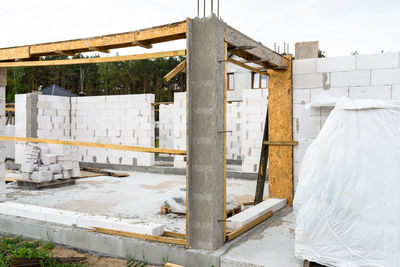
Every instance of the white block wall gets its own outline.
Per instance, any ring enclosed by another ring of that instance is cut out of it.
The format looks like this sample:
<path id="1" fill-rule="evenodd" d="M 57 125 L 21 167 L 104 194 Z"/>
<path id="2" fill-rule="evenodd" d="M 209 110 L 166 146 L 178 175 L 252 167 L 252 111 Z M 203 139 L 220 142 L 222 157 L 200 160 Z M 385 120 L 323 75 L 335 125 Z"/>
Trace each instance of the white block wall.
<path id="1" fill-rule="evenodd" d="M 88 97 L 73 97 L 70 104 L 70 97 L 65 97 L 38 95 L 38 137 L 53 139 L 71 139 L 82 141 L 149 147 L 154 147 L 155 142 L 154 123 L 154 110 L 152 105 L 154 98 L 153 94 L 135 95 L 98 96 Z M 132 165 L 149 166 L 154 163 L 154 153 L 144 153 L 79 147 L 79 161 L 90 162 Z M 16 136 L 26 137 L 26 95 L 16 95 L 16 132 Z M 24 143 L 16 143 L 16 163 L 22 163 L 24 156 Z M 71 123 L 70 120 L 70 107 L 71 105 Z"/>
<path id="2" fill-rule="evenodd" d="M 173 108 L 174 120 L 173 139 L 174 149 L 182 150 L 186 150 L 186 92 L 182 92 L 178 93 L 174 93 L 174 103 Z M 179 168 L 186 168 L 186 163 L 184 160 L 184 156 L 174 155 L 174 167 Z"/>
<path id="3" fill-rule="evenodd" d="M 139 95 L 123 95 L 101 96 L 77 97 L 72 103 L 72 135 L 75 140 L 113 144 L 150 147 L 154 147 L 155 142 L 154 123 L 154 110 L 151 103 L 154 103 L 154 94 L 141 94 Z M 114 150 L 108 150 L 92 148 L 79 148 L 79 153 L 80 161 L 88 162 L 148 166 L 154 164 L 154 154 Z"/>
<path id="4" fill-rule="evenodd" d="M 242 171 L 247 172 L 258 172 L 258 167 L 260 158 L 263 135 L 267 108 L 268 89 L 248 89 L 243 91 L 243 100 L 241 114 L 243 118 L 242 125 L 242 152 L 243 156 L 242 165 Z"/>
<path id="5" fill-rule="evenodd" d="M 170 104 L 170 105 L 161 104 L 163 105 L 159 105 L 159 148 L 169 149 L 173 149 L 174 147 L 174 136 L 173 132 L 174 128 L 174 105 Z M 160 156 L 163 156 L 167 154 L 165 154 L 160 154 Z"/>
<path id="6" fill-rule="evenodd" d="M 38 104 L 37 102 L 38 112 L 37 121 L 38 127 L 37 134 L 38 138 L 61 139 L 71 139 L 70 124 L 70 111 L 71 105 L 69 97 L 54 96 L 46 95 L 38 95 Z M 76 98 L 71 98 L 71 101 L 75 99 Z"/>
<path id="7" fill-rule="evenodd" d="M 232 133 L 226 133 L 226 158 L 234 160 L 242 160 L 242 123 L 243 119 L 241 114 L 242 102 L 233 102 L 227 105 L 227 131 L 232 131 Z"/>
<path id="8" fill-rule="evenodd" d="M 15 136 L 18 137 L 26 137 L 26 127 L 27 119 L 26 115 L 27 103 L 27 95 L 25 94 L 16 94 L 15 97 Z M 15 142 L 15 162 L 19 164 L 23 162 L 25 150 L 25 142 Z"/>
<path id="9" fill-rule="evenodd" d="M 294 147 L 294 183 L 297 184 L 301 161 L 306 150 L 310 143 L 315 139 L 329 114 L 333 108 L 326 107 L 322 108 L 312 108 L 308 106 L 314 99 L 321 92 L 334 96 L 346 96 L 352 99 L 367 99 L 400 100 L 400 53 L 397 52 L 393 53 L 388 53 L 327 58 L 295 60 L 293 63 L 293 82 L 294 86 L 293 99 L 293 139 L 299 141 L 299 145 Z"/>

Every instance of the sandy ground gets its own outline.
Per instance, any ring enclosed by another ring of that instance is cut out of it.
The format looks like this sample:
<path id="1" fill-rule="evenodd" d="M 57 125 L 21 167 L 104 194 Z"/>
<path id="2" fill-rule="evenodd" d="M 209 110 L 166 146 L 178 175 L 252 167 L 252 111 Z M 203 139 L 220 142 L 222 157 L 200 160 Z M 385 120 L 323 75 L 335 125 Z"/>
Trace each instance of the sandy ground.
<path id="1" fill-rule="evenodd" d="M 179 175 L 170 175 L 135 172 L 128 172 L 131 176 L 123 178 L 118 178 L 106 176 L 102 176 L 90 178 L 86 178 L 78 180 L 76 185 L 52 189 L 34 190 L 19 189 L 15 184 L 7 184 L 7 200 L 27 204 L 100 215 L 116 217 L 133 220 L 139 223 L 147 223 L 151 222 L 164 224 L 166 230 L 184 233 L 186 225 L 185 216 L 173 214 L 164 215 L 160 214 L 160 208 L 162 204 L 170 195 L 170 191 L 181 187 L 185 187 L 187 177 Z M 252 181 L 235 179 L 227 179 L 227 191 L 238 203 L 249 201 L 254 197 L 256 181 Z M 21 174 L 13 173 L 7 173 L 6 177 L 17 177 Z"/>

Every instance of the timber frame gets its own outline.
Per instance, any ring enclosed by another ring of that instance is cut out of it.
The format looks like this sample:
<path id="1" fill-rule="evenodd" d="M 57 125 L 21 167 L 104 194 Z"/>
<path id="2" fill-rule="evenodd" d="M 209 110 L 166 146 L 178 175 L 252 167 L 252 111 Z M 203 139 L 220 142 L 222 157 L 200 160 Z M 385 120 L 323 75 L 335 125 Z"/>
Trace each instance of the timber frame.
<path id="1" fill-rule="evenodd" d="M 255 72 L 269 76 L 268 139 L 269 145 L 274 145 L 268 151 L 269 165 L 269 196 L 280 198 L 286 198 L 289 205 L 293 202 L 293 147 L 287 144 L 293 144 L 292 133 L 292 86 L 291 57 L 281 55 L 266 47 L 226 24 L 225 31 L 225 59 L 215 59 L 225 65 L 225 88 L 221 88 L 224 92 L 224 118 L 224 145 L 226 132 L 226 63 L 230 62 Z M 110 57 L 58 60 L 41 60 L 42 56 L 61 55 L 73 56 L 78 53 L 98 51 L 104 53 L 109 53 L 111 49 L 139 46 L 150 50 L 154 44 L 187 38 L 188 24 L 191 19 L 183 21 L 136 31 L 73 40 L 5 48 L 0 48 L 0 74 L 6 72 L 6 67 L 31 66 L 47 66 L 96 63 L 135 60 L 161 57 L 182 56 L 188 54 L 189 46 L 184 50 L 161 52 L 137 55 Z M 161 149 L 120 146 L 73 141 L 66 141 L 68 145 L 88 146 L 155 153 L 167 153 L 181 155 L 185 155 L 187 151 L 169 150 L 161 151 Z M 130 235 L 131 237 L 188 246 L 188 232 L 179 235 L 179 240 L 174 236 L 155 238 L 138 234 L 120 233 L 113 233 L 106 229 L 95 229 L 97 231 L 109 234 Z M 223 234 L 225 242 L 230 240 L 273 215 L 269 213 L 255 220 L 245 227 L 233 233 L 226 233 L 226 213 L 223 219 Z M 188 65 L 185 60 L 164 77 L 166 82 L 178 73 L 187 69 Z M 25 138 L 18 139 L 18 141 L 54 143 L 58 140 Z M 227 57 L 228 52 L 244 59 L 239 61 Z M 225 162 L 224 165 L 224 200 L 226 197 L 226 185 Z M 16 138 L 0 137 L 1 140 L 16 141 Z M 253 63 L 259 65 L 259 69 L 245 63 Z M 5 80 L 1 83 L 2 75 L 0 75 L 0 85 L 6 84 Z M 225 160 L 225 155 L 221 155 Z"/>

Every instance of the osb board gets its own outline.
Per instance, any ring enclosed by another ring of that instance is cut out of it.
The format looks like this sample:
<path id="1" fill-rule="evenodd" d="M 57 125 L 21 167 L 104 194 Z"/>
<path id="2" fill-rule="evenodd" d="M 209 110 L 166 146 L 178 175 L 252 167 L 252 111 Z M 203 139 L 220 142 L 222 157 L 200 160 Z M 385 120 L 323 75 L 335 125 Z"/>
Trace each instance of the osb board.
<path id="1" fill-rule="evenodd" d="M 269 70 L 268 100 L 269 126 L 269 141 L 293 141 L 292 128 L 292 121 L 293 117 L 292 110 L 292 100 L 293 96 L 292 81 L 292 67 L 291 56 L 286 56 L 290 59 L 288 70 Z M 288 205 L 292 206 L 293 196 L 293 146 L 277 146 L 269 146 L 269 198 L 287 198 Z"/>
<path id="2" fill-rule="evenodd" d="M 5 68 L 0 68 L 0 86 L 6 86 L 7 84 L 7 69 Z"/>

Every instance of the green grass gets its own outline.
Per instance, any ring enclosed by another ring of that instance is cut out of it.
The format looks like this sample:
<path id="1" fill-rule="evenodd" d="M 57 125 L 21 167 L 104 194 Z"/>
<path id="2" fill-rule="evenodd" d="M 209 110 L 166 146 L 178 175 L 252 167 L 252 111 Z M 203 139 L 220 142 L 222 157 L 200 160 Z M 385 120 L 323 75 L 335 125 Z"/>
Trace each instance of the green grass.
<path id="1" fill-rule="evenodd" d="M 15 237 L 11 238 L 7 237 L 0 237 L 0 267 L 4 267 L 9 266 L 11 262 L 12 264 L 14 259 L 20 258 L 35 259 L 41 259 L 41 266 L 62 267 L 79 267 L 87 265 L 75 264 L 58 264 L 52 257 L 52 252 L 51 252 L 54 247 L 54 245 L 50 242 L 32 241 L 34 242 L 25 241 L 20 237 Z"/>

